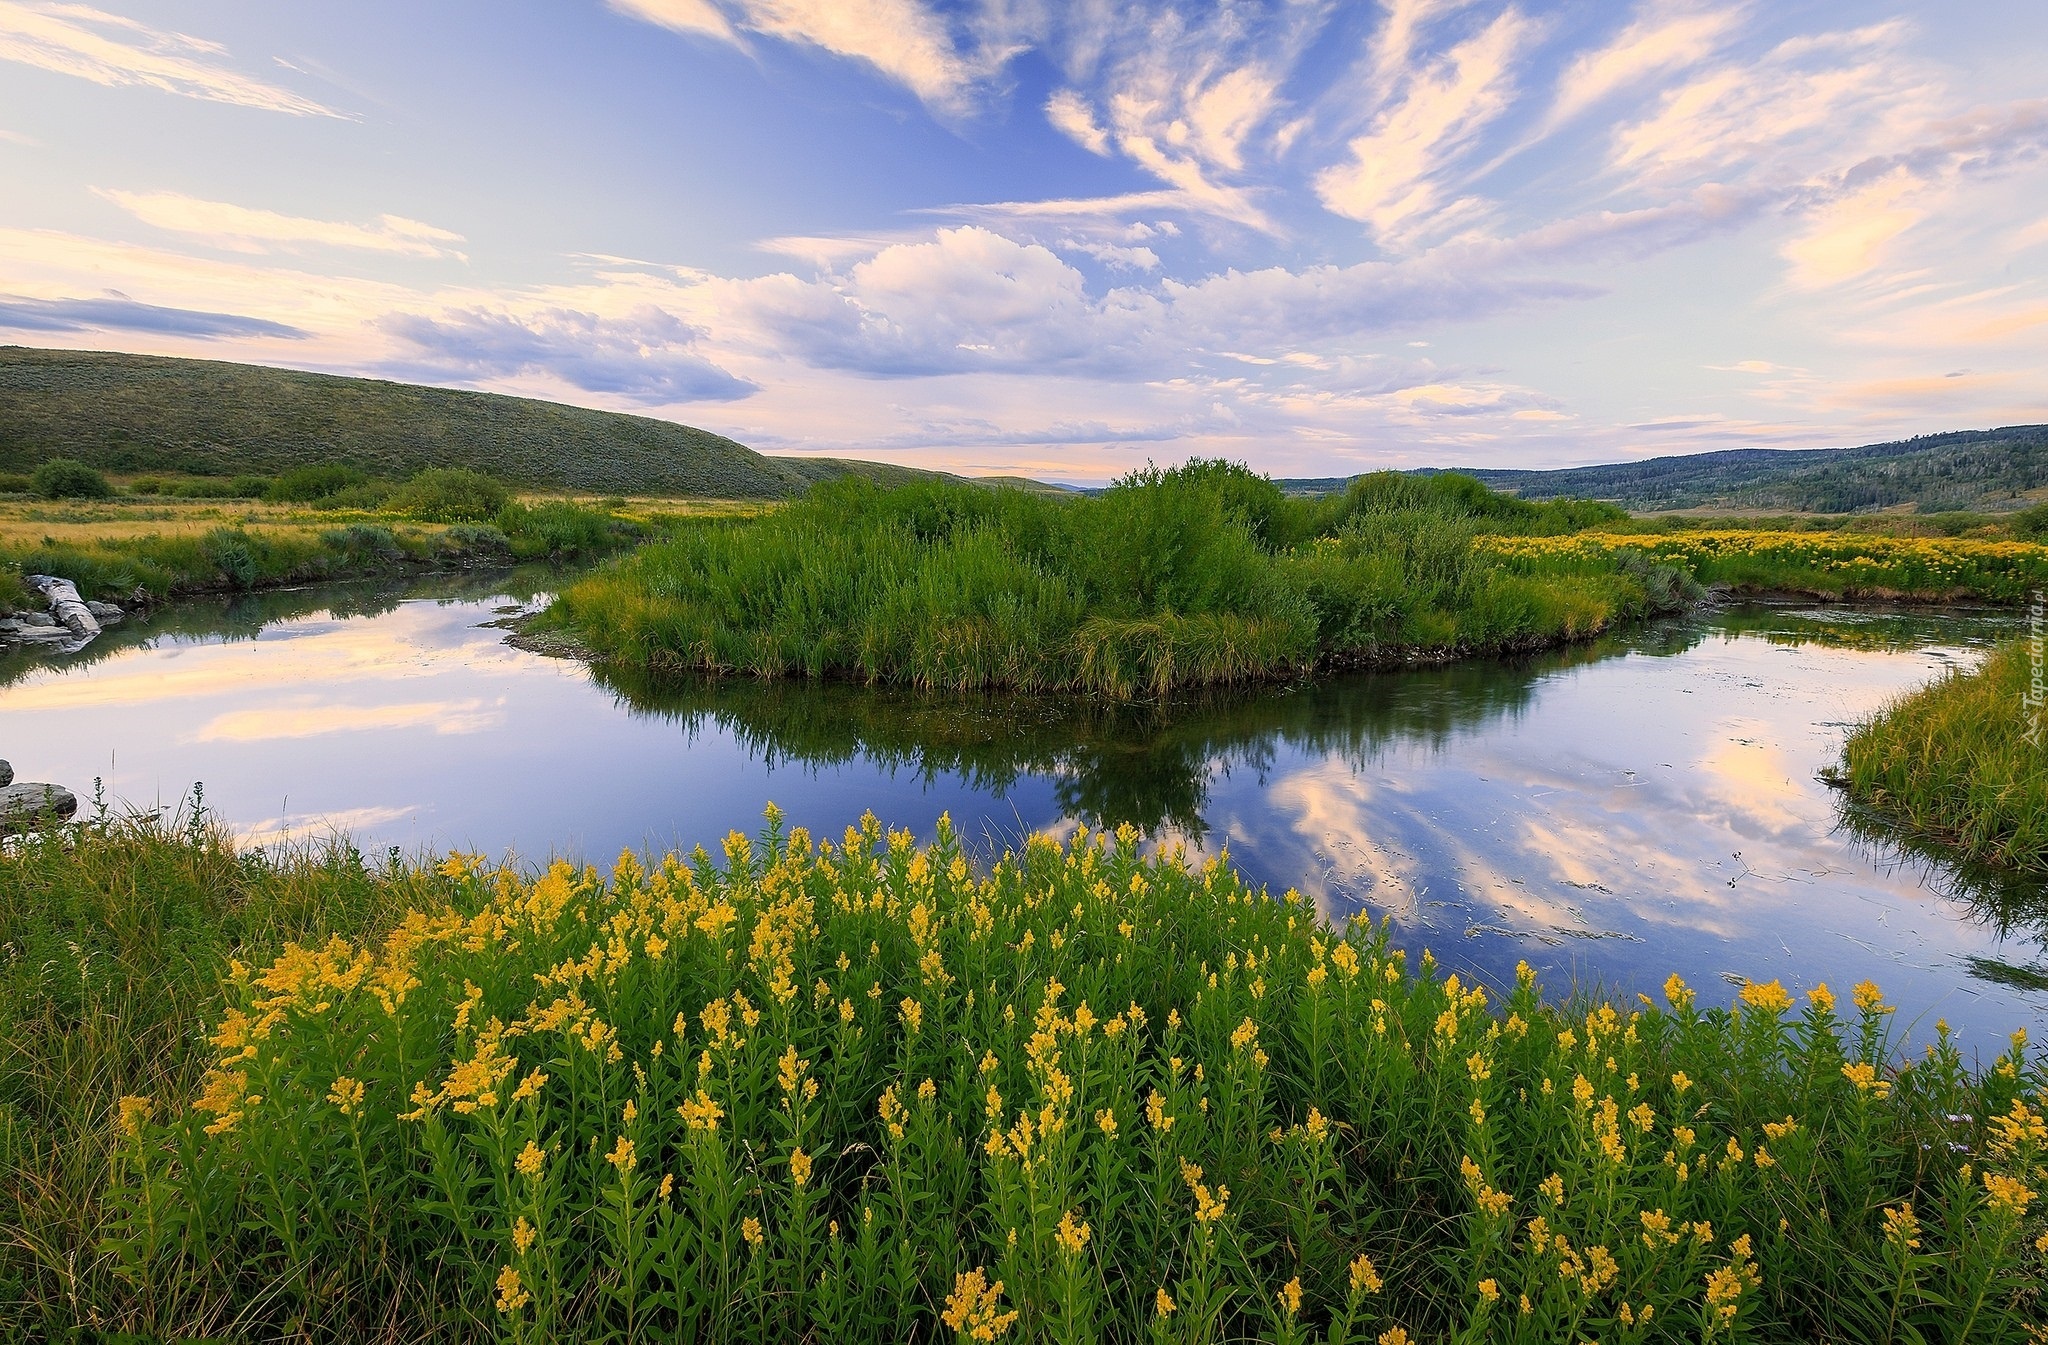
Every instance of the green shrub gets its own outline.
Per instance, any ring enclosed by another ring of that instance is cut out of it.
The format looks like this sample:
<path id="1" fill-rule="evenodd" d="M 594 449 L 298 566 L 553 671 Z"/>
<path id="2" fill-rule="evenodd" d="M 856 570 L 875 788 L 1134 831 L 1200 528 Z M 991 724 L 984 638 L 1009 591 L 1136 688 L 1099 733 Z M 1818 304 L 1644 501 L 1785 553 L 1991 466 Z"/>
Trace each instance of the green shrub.
<path id="1" fill-rule="evenodd" d="M 501 482 L 480 473 L 461 468 L 430 468 L 420 472 L 394 492 L 385 503 L 387 508 L 424 521 L 443 523 L 484 523 L 493 521 L 509 501 L 509 490 Z"/>
<path id="2" fill-rule="evenodd" d="M 229 483 L 233 498 L 261 499 L 266 497 L 272 483 L 272 478 L 255 475 L 241 475 L 231 479 Z"/>
<path id="3" fill-rule="evenodd" d="M 370 479 L 361 470 L 342 465 L 325 464 L 293 468 L 272 479 L 265 492 L 265 498 L 273 501 L 302 503 L 326 500 L 343 492 L 366 485 Z"/>
<path id="4" fill-rule="evenodd" d="M 142 496 L 152 496 L 167 494 L 167 480 L 160 476 L 149 475 L 132 478 L 128 488 L 131 494 Z"/>
<path id="5" fill-rule="evenodd" d="M 2048 503 L 2043 503 L 2015 513 L 2009 517 L 2008 525 L 2016 539 L 2048 542 Z"/>
<path id="6" fill-rule="evenodd" d="M 97 469 L 74 459 L 56 458 L 47 461 L 35 468 L 30 477 L 31 488 L 34 493 L 48 499 L 73 498 L 107 498 L 114 494 L 112 486 Z"/>
<path id="7" fill-rule="evenodd" d="M 34 491 L 33 478 L 27 474 L 11 473 L 0 473 L 0 494 L 28 494 Z"/>
<path id="8" fill-rule="evenodd" d="M 373 481 L 340 490 L 308 502 L 315 508 L 329 511 L 352 510 L 374 511 L 383 508 L 395 489 L 387 483 Z"/>

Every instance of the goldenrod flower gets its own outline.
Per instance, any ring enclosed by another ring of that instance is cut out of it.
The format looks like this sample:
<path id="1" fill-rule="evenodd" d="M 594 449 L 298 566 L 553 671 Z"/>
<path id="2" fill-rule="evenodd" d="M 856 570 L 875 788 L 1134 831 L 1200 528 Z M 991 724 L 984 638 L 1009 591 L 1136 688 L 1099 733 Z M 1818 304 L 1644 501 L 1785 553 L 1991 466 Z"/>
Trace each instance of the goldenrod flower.
<path id="1" fill-rule="evenodd" d="M 1981 1178 L 1987 1192 L 1988 1204 L 1994 1213 L 2003 1214 L 2009 1213 L 2016 1218 L 2024 1216 L 2036 1193 L 2021 1180 L 1985 1171 Z"/>
<path id="2" fill-rule="evenodd" d="M 121 1098 L 119 1104 L 119 1127 L 129 1139 L 140 1139 L 144 1128 L 153 1113 L 154 1105 L 153 1100 L 141 1096 L 129 1095 Z"/>
<path id="3" fill-rule="evenodd" d="M 1174 1300 L 1162 1286 L 1156 1291 L 1155 1300 L 1155 1312 L 1160 1318 L 1168 1317 L 1178 1309 Z"/>
<path id="4" fill-rule="evenodd" d="M 1073 1210 L 1069 1210 L 1062 1215 L 1055 1236 L 1060 1246 L 1071 1255 L 1079 1255 L 1089 1241 L 1091 1234 L 1090 1226 L 1086 1221 L 1075 1221 Z"/>
<path id="5" fill-rule="evenodd" d="M 677 1108 L 678 1113 L 691 1131 L 712 1131 L 717 1129 L 719 1121 L 724 1115 L 723 1110 L 705 1089 L 699 1088 L 693 1098 L 687 1100 Z"/>
<path id="6" fill-rule="evenodd" d="M 1377 1338 L 1377 1345 L 1411 1345 L 1411 1338 L 1404 1328 L 1398 1326 L 1394 1326 L 1383 1332 Z"/>
<path id="7" fill-rule="evenodd" d="M 1789 995 L 1778 980 L 1762 983 L 1746 982 L 1738 995 L 1743 1005 L 1775 1016 L 1790 1009 L 1792 1002 Z"/>
<path id="8" fill-rule="evenodd" d="M 764 1235 L 762 1225 L 759 1219 L 749 1215 L 742 1222 L 740 1231 L 743 1240 L 750 1246 L 758 1248 L 764 1242 Z"/>
<path id="9" fill-rule="evenodd" d="M 789 1166 L 793 1186 L 799 1189 L 807 1186 L 812 1170 L 812 1159 L 800 1146 L 792 1150 Z"/>
<path id="10" fill-rule="evenodd" d="M 1906 1202 L 1894 1207 L 1888 1207 L 1882 1212 L 1886 1241 L 1903 1250 L 1912 1250 L 1920 1248 L 1919 1225 L 1910 1202 Z"/>
<path id="11" fill-rule="evenodd" d="M 1491 1305 L 1499 1300 L 1499 1290 L 1497 1281 L 1491 1278 L 1487 1278 L 1480 1281 L 1476 1287 L 1480 1298 L 1484 1303 Z"/>
<path id="12" fill-rule="evenodd" d="M 1114 1139 L 1118 1132 L 1118 1124 L 1115 1112 L 1111 1109 L 1102 1109 L 1097 1112 L 1095 1118 L 1098 1128 L 1106 1137 Z"/>
<path id="13" fill-rule="evenodd" d="M 517 1218 L 512 1233 L 512 1240 L 516 1251 L 522 1255 L 529 1251 L 537 1237 L 537 1231 L 523 1214 Z"/>
<path id="14" fill-rule="evenodd" d="M 506 1265 L 497 1277 L 496 1284 L 498 1295 L 496 1306 L 500 1312 L 509 1314 L 518 1311 L 530 1301 L 531 1295 L 523 1288 L 520 1275 L 514 1267 Z"/>
<path id="15" fill-rule="evenodd" d="M 612 1152 L 606 1156 L 606 1161 L 616 1168 L 622 1177 L 630 1173 L 637 1164 L 634 1142 L 625 1136 L 619 1136 Z"/>
<path id="16" fill-rule="evenodd" d="M 1832 1013 L 1835 1006 L 1835 997 L 1827 984 L 1823 982 L 1818 984 L 1807 992 L 1807 997 L 1811 1005 L 1823 1013 Z"/>
<path id="17" fill-rule="evenodd" d="M 1382 1280 L 1369 1256 L 1361 1254 L 1352 1261 L 1349 1267 L 1349 1281 L 1351 1293 L 1356 1296 L 1376 1293 L 1382 1288 Z"/>
<path id="18" fill-rule="evenodd" d="M 543 1172 L 545 1161 L 545 1155 L 534 1142 L 528 1141 L 515 1161 L 515 1167 L 520 1174 L 531 1179 L 537 1179 Z"/>
<path id="19" fill-rule="evenodd" d="M 1673 973 L 1666 981 L 1663 988 L 1666 999 L 1672 1009 L 1682 1011 L 1692 1004 L 1695 995 L 1677 973 Z"/>
<path id="20" fill-rule="evenodd" d="M 1289 1319 L 1299 1315 L 1303 1298 L 1303 1290 L 1300 1278 L 1297 1276 L 1289 1280 L 1278 1293 L 1278 1300 Z"/>
<path id="21" fill-rule="evenodd" d="M 1866 1013 L 1891 1012 L 1884 1004 L 1881 990 L 1874 981 L 1866 980 L 1854 986 L 1853 999 L 1857 1008 Z"/>
<path id="22" fill-rule="evenodd" d="M 956 1276 L 954 1289 L 948 1297 L 942 1320 L 957 1333 L 975 1342 L 989 1342 L 1001 1337 L 1018 1318 L 1018 1311 L 1001 1312 L 1000 1299 L 1004 1286 L 1002 1280 L 989 1285 L 982 1267 Z"/>

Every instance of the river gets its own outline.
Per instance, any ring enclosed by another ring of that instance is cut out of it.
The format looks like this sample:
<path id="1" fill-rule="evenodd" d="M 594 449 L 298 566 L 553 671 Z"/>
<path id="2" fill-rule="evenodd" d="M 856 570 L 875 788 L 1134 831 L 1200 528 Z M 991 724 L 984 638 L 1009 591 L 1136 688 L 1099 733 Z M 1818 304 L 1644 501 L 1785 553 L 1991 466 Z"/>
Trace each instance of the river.
<path id="1" fill-rule="evenodd" d="M 1398 942 L 1494 984 L 1526 958 L 1553 988 L 1652 994 L 1675 969 L 1711 1003 L 1726 1003 L 1743 976 L 1807 986 L 1875 979 L 1899 1006 L 1898 1031 L 1920 1040 L 1944 1017 L 1968 1046 L 1992 1054 L 2015 1026 L 2048 1032 L 2048 900 L 2037 885 L 1959 869 L 1888 837 L 1880 823 L 1848 812 L 1821 778 L 1850 724 L 1894 695 L 1971 660 L 2021 619 L 2002 613 L 1744 607 L 1700 614 L 1525 661 L 1341 677 L 1295 688 L 1185 697 L 1166 706 L 1113 707 L 1076 700 L 934 697 L 837 685 L 625 681 L 506 646 L 498 622 L 545 599 L 544 572 L 341 587 L 183 605 L 113 631 L 78 655 L 0 654 L 0 749 L 23 779 L 53 780 L 120 806 L 190 807 L 191 791 L 253 844 L 273 845 L 344 830 L 365 853 L 461 848 L 535 863 L 558 854 L 605 864 L 623 848 L 715 846 L 729 829 L 756 830 L 771 799 L 796 823 L 833 836 L 865 811 L 926 836 L 942 812 L 986 851 L 1031 832 L 1132 824 L 1197 856 L 1221 850 L 1256 882 L 1303 891 L 1330 920 L 1392 917 Z"/>

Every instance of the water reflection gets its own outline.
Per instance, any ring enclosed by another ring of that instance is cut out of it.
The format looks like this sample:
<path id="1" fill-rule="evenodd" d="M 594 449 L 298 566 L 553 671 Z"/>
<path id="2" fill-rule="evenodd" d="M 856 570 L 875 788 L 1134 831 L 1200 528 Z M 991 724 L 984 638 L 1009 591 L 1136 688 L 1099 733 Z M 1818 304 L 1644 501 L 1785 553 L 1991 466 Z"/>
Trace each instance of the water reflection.
<path id="1" fill-rule="evenodd" d="M 797 822 L 831 834 L 866 810 L 926 833 L 942 811 L 992 846 L 1026 832 L 1132 824 L 1199 855 L 1224 851 L 1256 881 L 1301 890 L 1331 919 L 1393 916 L 1401 939 L 1482 980 L 1505 980 L 1524 957 L 1557 982 L 1652 990 L 1674 969 L 1715 997 L 1720 977 L 1882 982 L 1923 1032 L 1940 1013 L 1985 1046 L 2016 1025 L 2048 1026 L 2048 921 L 2038 887 L 1953 867 L 1843 810 L 1816 773 L 1836 759 L 1845 725 L 2012 628 L 2003 615 L 1780 609 L 1722 611 L 1536 659 L 1340 678 L 1309 686 L 1190 696 L 1147 708 L 1068 699 L 935 697 L 842 685 L 664 682 L 590 670 L 508 648 L 485 623 L 546 587 L 545 574 L 513 581 L 457 577 L 428 587 L 331 589 L 180 609 L 110 635 L 71 660 L 0 659 L 0 740 L 19 769 L 147 804 L 205 781 L 209 803 L 262 843 L 340 825 L 366 847 L 431 845 L 607 859 L 623 847 L 686 846 L 755 825 L 771 797 Z"/>

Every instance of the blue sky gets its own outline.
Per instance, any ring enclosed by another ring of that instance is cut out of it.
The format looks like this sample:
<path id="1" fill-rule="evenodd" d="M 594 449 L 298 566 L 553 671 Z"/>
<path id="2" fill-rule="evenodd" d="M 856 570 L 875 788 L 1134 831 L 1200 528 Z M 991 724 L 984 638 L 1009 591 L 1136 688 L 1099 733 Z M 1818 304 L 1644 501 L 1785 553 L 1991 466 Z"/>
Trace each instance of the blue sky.
<path id="1" fill-rule="evenodd" d="M 0 341 L 213 357 L 519 393 L 700 423 L 758 447 L 1086 481 L 1195 454 L 1232 456 L 1281 475 L 1335 475 L 1383 465 L 1563 465 L 1723 447 L 1834 445 L 2048 417 L 2048 4 L 2028 2 L 1389 0 L 1198 4 L 1159 0 L 566 0 L 550 4 L 0 3 Z"/>

